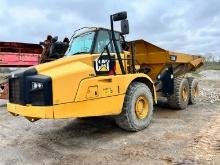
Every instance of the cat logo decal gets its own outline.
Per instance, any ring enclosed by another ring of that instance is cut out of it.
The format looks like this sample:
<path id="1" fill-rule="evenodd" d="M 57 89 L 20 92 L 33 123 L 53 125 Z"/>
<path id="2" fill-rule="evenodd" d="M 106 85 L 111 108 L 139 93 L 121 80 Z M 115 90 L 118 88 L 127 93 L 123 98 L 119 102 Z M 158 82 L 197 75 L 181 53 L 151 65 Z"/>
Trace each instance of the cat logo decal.
<path id="1" fill-rule="evenodd" d="M 96 60 L 95 58 L 94 65 L 95 71 L 97 75 L 103 75 L 103 74 L 105 75 L 109 73 L 114 68 L 115 64 L 115 62 L 114 57 L 109 58 L 109 56 L 107 55 L 103 55 L 99 56 Z"/>

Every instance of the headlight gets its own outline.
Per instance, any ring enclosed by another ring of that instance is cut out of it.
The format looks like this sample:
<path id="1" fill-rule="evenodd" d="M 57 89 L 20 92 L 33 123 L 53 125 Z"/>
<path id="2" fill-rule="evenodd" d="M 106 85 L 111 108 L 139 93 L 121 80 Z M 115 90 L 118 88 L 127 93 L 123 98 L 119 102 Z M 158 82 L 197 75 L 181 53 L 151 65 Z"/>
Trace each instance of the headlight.
<path id="1" fill-rule="evenodd" d="M 27 79 L 26 84 L 28 84 L 24 87 L 26 87 L 25 91 L 27 91 L 26 95 L 27 97 L 26 104 L 31 104 L 34 106 L 49 106 L 53 104 L 52 87 L 52 80 L 50 77 L 43 75 L 41 75 L 37 74 L 39 75 L 28 76 Z"/>
<path id="2" fill-rule="evenodd" d="M 32 89 L 30 90 L 38 90 L 43 88 L 43 83 L 39 82 L 32 82 Z"/>

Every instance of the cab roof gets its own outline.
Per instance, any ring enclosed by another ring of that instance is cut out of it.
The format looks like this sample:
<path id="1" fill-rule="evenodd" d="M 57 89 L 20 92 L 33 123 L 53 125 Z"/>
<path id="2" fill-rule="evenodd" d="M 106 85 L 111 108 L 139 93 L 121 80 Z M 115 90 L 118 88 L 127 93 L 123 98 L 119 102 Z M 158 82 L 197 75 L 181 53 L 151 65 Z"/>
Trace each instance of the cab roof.
<path id="1" fill-rule="evenodd" d="M 101 30 L 105 30 L 110 31 L 111 29 L 100 27 L 84 27 L 79 29 L 78 29 L 74 32 L 73 36 L 77 36 L 82 34 L 85 33 L 95 31 Z M 116 31 L 115 29 L 115 32 L 122 33 L 120 31 Z"/>

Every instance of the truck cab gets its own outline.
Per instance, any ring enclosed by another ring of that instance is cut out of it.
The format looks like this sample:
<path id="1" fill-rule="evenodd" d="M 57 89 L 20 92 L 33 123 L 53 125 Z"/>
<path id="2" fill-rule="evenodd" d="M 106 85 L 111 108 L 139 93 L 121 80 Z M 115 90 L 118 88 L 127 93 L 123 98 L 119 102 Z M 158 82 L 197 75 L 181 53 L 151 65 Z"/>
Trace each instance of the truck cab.
<path id="1" fill-rule="evenodd" d="M 94 62 L 94 68 L 97 76 L 100 75 L 106 75 L 113 74 L 115 70 L 117 72 L 116 73 L 120 74 L 120 68 L 116 67 L 116 63 L 115 60 L 117 57 L 113 42 L 111 40 L 111 31 L 110 29 L 100 28 L 91 28 L 75 36 L 73 36 L 70 42 L 70 45 L 68 49 L 65 54 L 66 57 L 78 55 L 83 55 L 90 54 Z M 120 55 L 120 56 L 124 57 L 124 54 L 126 54 L 129 52 L 124 51 L 122 47 L 122 42 L 124 42 L 121 34 L 120 33 L 115 31 L 115 36 L 117 41 L 116 41 Z M 103 57 L 99 59 L 100 55 Z"/>

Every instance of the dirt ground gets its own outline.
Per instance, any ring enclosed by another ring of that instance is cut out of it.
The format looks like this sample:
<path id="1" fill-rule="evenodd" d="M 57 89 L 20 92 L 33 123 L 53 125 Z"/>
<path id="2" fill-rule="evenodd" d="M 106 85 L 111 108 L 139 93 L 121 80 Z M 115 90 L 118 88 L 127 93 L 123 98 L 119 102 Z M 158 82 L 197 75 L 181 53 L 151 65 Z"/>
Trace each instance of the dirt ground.
<path id="1" fill-rule="evenodd" d="M 204 71 L 200 79 L 201 95 L 198 99 L 198 104 L 189 106 L 186 110 L 172 110 L 166 107 L 166 104 L 162 102 L 159 106 L 156 106 L 153 120 L 148 128 L 142 131 L 135 133 L 126 132 L 118 128 L 112 119 L 106 118 L 100 118 L 88 120 L 79 119 L 57 120 L 40 120 L 32 124 L 23 117 L 14 117 L 7 112 L 5 107 L 0 107 L 0 164 L 65 164 L 137 164 L 157 164 L 220 164 L 220 71 Z"/>

